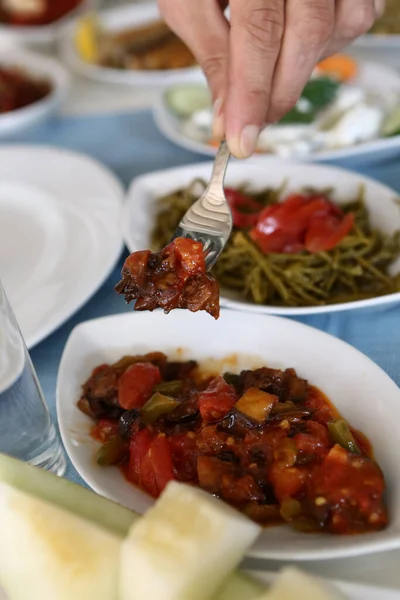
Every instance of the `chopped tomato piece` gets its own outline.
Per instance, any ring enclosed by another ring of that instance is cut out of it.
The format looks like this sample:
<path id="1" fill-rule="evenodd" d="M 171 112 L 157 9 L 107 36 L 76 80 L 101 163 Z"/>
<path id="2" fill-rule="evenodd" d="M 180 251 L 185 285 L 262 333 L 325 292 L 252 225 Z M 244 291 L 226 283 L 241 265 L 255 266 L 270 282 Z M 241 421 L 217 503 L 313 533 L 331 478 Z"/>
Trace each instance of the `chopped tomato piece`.
<path id="1" fill-rule="evenodd" d="M 199 242 L 195 242 L 188 238 L 177 238 L 175 241 L 176 256 L 179 262 L 178 269 L 179 277 L 185 279 L 190 276 L 200 273 L 204 273 L 206 269 L 203 245 Z"/>
<path id="2" fill-rule="evenodd" d="M 118 393 L 118 398 L 120 406 L 127 410 L 134 408 L 141 408 L 151 395 L 154 386 L 161 382 L 161 374 L 159 368 L 151 363 L 136 363 L 126 369 L 119 380 Z"/>
<path id="3" fill-rule="evenodd" d="M 130 442 L 130 454 L 128 472 L 128 476 L 129 480 L 141 486 L 141 464 L 151 445 L 153 437 L 147 429 L 142 429 L 135 433 Z"/>
<path id="4" fill-rule="evenodd" d="M 141 461 L 140 472 L 140 481 L 141 485 L 152 497 L 157 498 L 160 492 L 157 484 L 156 477 L 150 451 L 149 449 Z"/>
<path id="5" fill-rule="evenodd" d="M 225 196 L 231 209 L 233 222 L 233 226 L 241 229 L 245 228 L 246 229 L 254 226 L 257 222 L 261 209 L 260 204 L 250 197 L 232 188 L 225 188 Z"/>
<path id="6" fill-rule="evenodd" d="M 325 425 L 312 421 L 307 421 L 307 428 L 306 432 L 301 432 L 295 435 L 293 439 L 296 445 L 297 450 L 306 454 L 322 458 L 326 455 L 331 445 L 329 434 Z"/>
<path id="7" fill-rule="evenodd" d="M 294 247 L 298 252 L 298 248 L 302 248 L 302 246 L 298 240 L 292 235 L 278 229 L 268 234 L 266 234 L 259 230 L 258 227 L 253 229 L 250 232 L 250 236 L 263 253 L 267 254 L 270 253 L 282 253 L 285 248 L 290 248 Z"/>
<path id="8" fill-rule="evenodd" d="M 151 444 L 150 453 L 151 461 L 155 476 L 155 480 L 158 487 L 159 493 L 161 493 L 169 482 L 174 478 L 174 472 L 173 468 L 171 446 L 166 436 L 157 436 Z"/>
<path id="9" fill-rule="evenodd" d="M 233 387 L 225 382 L 225 381 L 222 377 L 218 377 L 211 382 L 205 391 L 201 393 L 198 400 L 198 404 L 201 416 L 206 421 L 214 421 L 222 418 L 230 411 L 236 402 L 237 398 Z"/>
<path id="10" fill-rule="evenodd" d="M 291 498 L 295 497 L 304 491 L 308 480 L 310 476 L 310 472 L 307 468 L 299 467 L 294 467 L 284 468 L 278 463 L 273 463 L 270 469 L 270 478 L 275 496 L 281 502 L 286 498 Z"/>
<path id="11" fill-rule="evenodd" d="M 118 432 L 118 421 L 111 419 L 100 419 L 96 424 L 92 430 L 92 434 L 95 439 L 104 443 L 110 440 L 111 438 L 116 436 Z"/>
<path id="12" fill-rule="evenodd" d="M 233 469 L 231 464 L 214 457 L 208 456 L 199 456 L 197 460 L 197 469 L 199 482 L 199 486 L 211 493 L 218 494 L 221 489 L 222 479 L 224 475 L 232 474 Z"/>
<path id="13" fill-rule="evenodd" d="M 333 216 L 323 217 L 319 217 L 312 220 L 307 231 L 305 241 L 306 249 L 310 252 L 316 252 L 327 251 L 332 249 L 341 242 L 344 237 L 351 231 L 354 225 L 354 214 L 349 213 L 341 220 Z"/>
<path id="14" fill-rule="evenodd" d="M 369 458 L 352 454 L 340 446 L 335 445 L 330 451 L 321 466 L 315 468 L 308 492 L 308 497 L 314 505 L 324 502 L 330 507 L 328 528 L 334 533 L 352 533 L 359 531 L 383 528 L 387 523 L 387 514 L 382 502 L 385 485 L 382 473 L 377 464 Z M 353 517 L 357 514 L 357 520 Z M 318 498 L 318 502 L 314 502 Z"/>

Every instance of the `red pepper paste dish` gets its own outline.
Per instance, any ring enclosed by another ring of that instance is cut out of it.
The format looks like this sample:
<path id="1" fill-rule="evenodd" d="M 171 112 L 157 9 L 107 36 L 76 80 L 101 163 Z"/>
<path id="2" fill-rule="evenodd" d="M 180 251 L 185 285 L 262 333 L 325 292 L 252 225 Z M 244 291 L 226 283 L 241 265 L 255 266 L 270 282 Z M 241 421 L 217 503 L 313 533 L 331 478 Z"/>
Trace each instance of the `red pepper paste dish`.
<path id="1" fill-rule="evenodd" d="M 264 368 L 243 371 L 239 374 L 207 375 L 195 361 L 172 362 L 162 353 L 155 352 L 140 356 L 125 356 L 115 364 L 98 366 L 83 386 L 78 408 L 93 419 L 92 436 L 102 443 L 97 456 L 97 463 L 104 467 L 116 465 L 131 483 L 156 498 L 172 478 L 198 486 L 222 499 L 264 526 L 288 523 L 297 530 L 305 532 L 322 532 L 341 535 L 379 531 L 388 525 L 388 516 L 384 498 L 385 486 L 384 475 L 374 459 L 371 445 L 364 435 L 351 427 L 324 395 L 290 368 L 283 370 Z"/>
<path id="2" fill-rule="evenodd" d="M 48 96 L 52 90 L 51 84 L 44 78 L 39 78 L 31 75 L 21 68 L 6 66 L 0 66 L 0 115 L 24 108 L 42 100 Z"/>
<path id="3" fill-rule="evenodd" d="M 0 0 L 0 23 L 14 26 L 29 27 L 49 25 L 59 20 L 74 10 L 81 5 L 83 0 Z"/>

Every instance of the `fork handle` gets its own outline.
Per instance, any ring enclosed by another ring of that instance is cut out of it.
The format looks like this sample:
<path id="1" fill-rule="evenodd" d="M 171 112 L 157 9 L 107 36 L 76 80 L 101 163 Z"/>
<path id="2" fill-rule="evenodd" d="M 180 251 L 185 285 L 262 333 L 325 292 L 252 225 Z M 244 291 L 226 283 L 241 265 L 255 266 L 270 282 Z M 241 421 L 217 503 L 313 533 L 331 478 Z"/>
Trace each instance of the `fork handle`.
<path id="1" fill-rule="evenodd" d="M 226 170 L 230 156 L 229 148 L 225 139 L 223 139 L 219 147 L 215 160 L 211 178 L 210 182 L 208 186 L 207 190 L 211 192 L 215 189 L 216 192 L 220 192 L 223 187 Z"/>

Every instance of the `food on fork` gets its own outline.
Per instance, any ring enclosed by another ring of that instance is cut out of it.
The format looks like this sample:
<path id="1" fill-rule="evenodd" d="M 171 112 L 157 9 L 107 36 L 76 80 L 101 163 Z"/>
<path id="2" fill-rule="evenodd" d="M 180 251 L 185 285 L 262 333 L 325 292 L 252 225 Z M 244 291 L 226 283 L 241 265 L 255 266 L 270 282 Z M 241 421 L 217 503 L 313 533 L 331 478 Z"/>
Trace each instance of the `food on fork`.
<path id="1" fill-rule="evenodd" d="M 116 291 L 124 296 L 128 303 L 136 300 L 133 310 L 153 310 L 160 307 L 167 313 L 176 308 L 187 309 L 193 312 L 204 310 L 217 319 L 219 315 L 219 287 L 214 278 L 206 273 L 206 266 L 202 244 L 187 238 L 177 238 L 158 253 L 152 253 L 148 250 L 135 252 L 126 259 L 122 272 L 123 279 L 116 285 Z"/>
<path id="2" fill-rule="evenodd" d="M 91 436 L 102 443 L 97 459 L 100 466 L 118 465 L 129 481 L 154 497 L 158 497 L 172 479 L 200 487 L 223 500 L 264 526 L 288 523 L 297 530 L 341 534 L 372 532 L 386 527 L 388 519 L 384 498 L 385 483 L 383 475 L 373 456 L 369 441 L 343 419 L 322 392 L 297 375 L 293 369 L 282 370 L 267 368 L 243 371 L 239 374 L 203 372 L 195 361 L 177 362 L 157 351 L 145 355 L 125 356 L 115 364 L 98 366 L 83 386 L 78 407 L 95 421 Z"/>

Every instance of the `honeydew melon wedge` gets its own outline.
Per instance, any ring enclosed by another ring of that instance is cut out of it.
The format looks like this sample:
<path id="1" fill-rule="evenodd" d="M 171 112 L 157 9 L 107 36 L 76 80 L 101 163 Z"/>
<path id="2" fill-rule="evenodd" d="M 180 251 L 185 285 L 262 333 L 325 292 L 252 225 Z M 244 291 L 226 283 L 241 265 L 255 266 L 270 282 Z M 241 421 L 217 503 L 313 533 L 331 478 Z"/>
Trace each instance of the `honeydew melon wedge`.
<path id="1" fill-rule="evenodd" d="M 251 577 L 239 572 L 233 572 L 226 580 L 212 600 L 257 600 L 264 590 L 265 592 L 265 587 L 256 581 Z"/>
<path id="2" fill-rule="evenodd" d="M 7 484 L 0 482 L 0 583 L 12 600 L 72 600 L 118 600 L 119 559 L 122 537 L 66 510 L 14 488 Z"/>
<path id="3" fill-rule="evenodd" d="M 139 519 L 139 515 L 82 487 L 45 471 L 4 455 L 0 454 L 0 585 L 6 589 L 10 600 L 65 600 L 96 599 L 119 600 L 116 573 L 115 559 L 119 560 L 119 546 L 133 524 Z M 211 600 L 252 600 L 265 589 L 257 582 L 240 572 L 230 573 L 230 568 L 218 577 L 222 585 L 214 595 L 210 592 Z M 75 561 L 71 563 L 59 554 L 62 548 L 75 550 Z M 133 579 L 130 598 L 134 598 L 136 587 Z M 98 550 L 105 545 L 110 554 L 104 554 Z M 75 582 L 68 578 L 74 568 L 78 569 L 74 573 Z M 220 510 L 227 511 L 226 506 L 217 505 Z M 38 514 L 37 519 L 31 520 L 31 514 Z M 238 549 L 239 561 L 244 551 Z M 240 517 L 257 530 L 246 518 Z M 189 598 L 195 600 L 190 592 Z M 207 550 L 202 556 L 209 555 Z"/>
<path id="4" fill-rule="evenodd" d="M 346 600 L 337 590 L 334 590 L 329 586 L 321 582 L 317 579 L 293 567 L 283 569 L 271 588 L 266 592 L 258 597 L 257 600 Z"/>
<path id="5" fill-rule="evenodd" d="M 210 600 L 228 576 L 238 564 L 260 533 L 260 527 L 238 512 L 202 490 L 181 483 L 171 481 L 158 501 L 141 520 L 135 522 L 123 544 L 121 556 L 121 579 L 120 600 Z"/>

